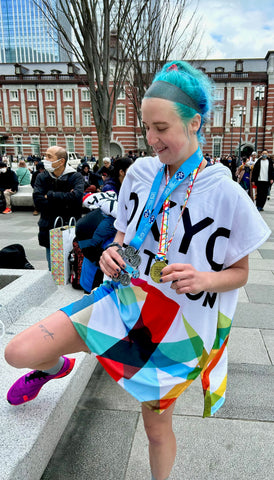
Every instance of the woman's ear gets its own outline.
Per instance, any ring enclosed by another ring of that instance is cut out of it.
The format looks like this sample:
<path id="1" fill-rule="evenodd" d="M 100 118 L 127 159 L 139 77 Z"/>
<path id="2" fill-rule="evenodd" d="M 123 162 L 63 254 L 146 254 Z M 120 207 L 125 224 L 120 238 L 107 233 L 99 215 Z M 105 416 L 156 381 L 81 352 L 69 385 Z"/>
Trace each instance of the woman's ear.
<path id="1" fill-rule="evenodd" d="M 194 134 L 198 134 L 197 133 L 200 127 L 201 123 L 201 118 L 200 114 L 197 113 L 191 120 L 190 123 L 190 133 Z"/>

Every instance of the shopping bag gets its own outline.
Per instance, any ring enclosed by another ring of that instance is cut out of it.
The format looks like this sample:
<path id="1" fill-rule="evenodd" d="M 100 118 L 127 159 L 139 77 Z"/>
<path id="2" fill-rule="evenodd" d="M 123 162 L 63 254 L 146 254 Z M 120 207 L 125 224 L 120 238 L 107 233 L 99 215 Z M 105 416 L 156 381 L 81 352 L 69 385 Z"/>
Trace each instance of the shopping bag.
<path id="1" fill-rule="evenodd" d="M 69 282 L 70 270 L 69 258 L 69 254 L 72 249 L 73 244 L 73 240 L 75 236 L 75 225 L 76 223 L 75 218 L 70 218 L 69 225 L 63 226 L 63 220 L 61 217 L 57 217 L 54 224 L 54 228 L 50 230 L 50 246 L 51 268 L 52 275 L 54 280 L 56 284 L 61 285 L 65 285 Z M 61 222 L 61 226 L 57 227 L 59 219 Z"/>

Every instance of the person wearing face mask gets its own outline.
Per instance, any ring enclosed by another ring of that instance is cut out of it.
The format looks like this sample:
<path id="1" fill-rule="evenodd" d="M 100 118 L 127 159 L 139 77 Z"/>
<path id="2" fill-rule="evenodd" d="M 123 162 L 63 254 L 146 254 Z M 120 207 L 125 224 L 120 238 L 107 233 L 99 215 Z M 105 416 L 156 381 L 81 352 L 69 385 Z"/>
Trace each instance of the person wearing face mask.
<path id="1" fill-rule="evenodd" d="M 257 191 L 256 204 L 258 211 L 262 211 L 267 199 L 268 191 L 269 186 L 272 185 L 274 176 L 273 164 L 270 158 L 268 158 L 268 154 L 267 150 L 264 150 L 259 158 L 254 165 L 252 172 L 252 186 L 257 185 Z"/>
<path id="2" fill-rule="evenodd" d="M 51 270 L 50 259 L 50 247 L 49 232 L 54 226 L 55 219 L 59 216 L 63 218 L 64 224 L 67 224 L 72 216 L 77 220 L 81 217 L 82 204 L 82 200 L 84 189 L 84 180 L 82 175 L 67 164 L 68 155 L 64 148 L 57 146 L 52 146 L 46 152 L 45 159 L 43 160 L 45 171 L 37 176 L 34 186 L 33 199 L 37 210 L 41 212 L 40 218 L 38 223 L 39 227 L 38 239 L 40 245 L 45 247 L 48 262 L 49 270 Z"/>
<path id="3" fill-rule="evenodd" d="M 18 190 L 18 180 L 17 176 L 14 171 L 13 171 L 9 168 L 7 166 L 5 162 L 1 161 L 0 164 L 0 191 L 2 191 L 4 195 L 6 203 L 6 207 L 2 213 L 4 214 L 8 214 L 12 213 L 11 206 L 11 195 L 15 194 Z"/>

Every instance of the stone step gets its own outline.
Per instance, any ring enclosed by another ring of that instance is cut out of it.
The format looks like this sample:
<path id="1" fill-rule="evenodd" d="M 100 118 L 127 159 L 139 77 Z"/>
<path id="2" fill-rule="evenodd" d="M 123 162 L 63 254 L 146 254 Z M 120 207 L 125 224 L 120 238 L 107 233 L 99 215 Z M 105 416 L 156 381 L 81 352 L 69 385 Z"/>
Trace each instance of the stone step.
<path id="1" fill-rule="evenodd" d="M 5 346 L 13 336 L 34 323 L 41 320 L 57 309 L 81 297 L 83 292 L 75 290 L 69 285 L 55 288 L 53 294 L 49 288 L 47 297 L 38 307 L 32 307 L 39 302 L 39 295 L 43 296 L 46 293 L 29 285 L 30 289 L 34 288 L 35 296 L 30 309 L 22 309 L 22 314 L 17 313 L 17 322 L 7 322 L 4 337 L 0 339 L 0 351 L 2 359 L 1 378 L 0 413 L 0 450 L 1 454 L 0 471 L 0 480 L 38 480 L 41 476 L 52 455 L 69 420 L 88 382 L 97 363 L 95 356 L 82 353 L 70 356 L 76 358 L 75 367 L 69 376 L 50 382 L 43 387 L 37 398 L 27 404 L 15 407 L 10 405 L 6 399 L 6 393 L 15 380 L 28 371 L 27 369 L 17 370 L 5 363 L 3 359 Z"/>
<path id="2" fill-rule="evenodd" d="M 57 285 L 54 282 L 51 274 L 49 271 L 41 270 L 0 269 L 0 318 L 7 328 L 14 323 L 26 312 L 35 305 L 36 306 L 41 304 L 52 294 L 58 289 Z"/>

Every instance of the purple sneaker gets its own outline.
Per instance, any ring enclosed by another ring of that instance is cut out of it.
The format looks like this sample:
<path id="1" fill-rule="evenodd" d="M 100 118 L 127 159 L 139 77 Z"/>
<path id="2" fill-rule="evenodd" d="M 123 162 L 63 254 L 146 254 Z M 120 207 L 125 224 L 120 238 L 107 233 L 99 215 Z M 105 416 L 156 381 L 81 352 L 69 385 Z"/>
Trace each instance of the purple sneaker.
<path id="1" fill-rule="evenodd" d="M 7 394 L 7 399 L 10 404 L 15 405 L 19 405 L 25 403 L 34 399 L 38 394 L 44 384 L 53 379 L 61 378 L 69 374 L 72 370 L 74 366 L 75 362 L 75 358 L 70 358 L 63 356 L 64 360 L 64 364 L 61 370 L 57 374 L 53 375 L 48 375 L 42 371 L 36 370 L 32 371 L 27 374 L 22 376 L 14 383 L 10 389 Z"/>

